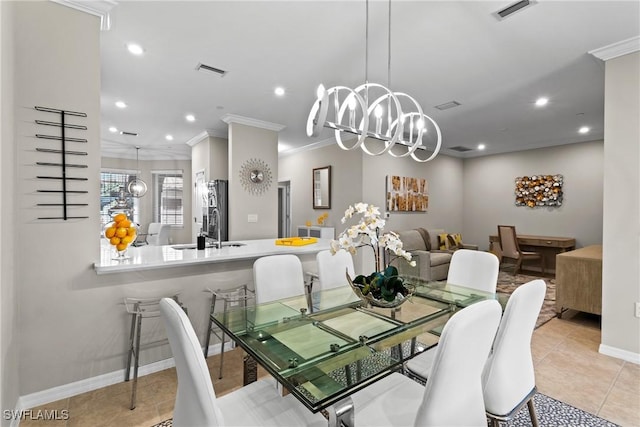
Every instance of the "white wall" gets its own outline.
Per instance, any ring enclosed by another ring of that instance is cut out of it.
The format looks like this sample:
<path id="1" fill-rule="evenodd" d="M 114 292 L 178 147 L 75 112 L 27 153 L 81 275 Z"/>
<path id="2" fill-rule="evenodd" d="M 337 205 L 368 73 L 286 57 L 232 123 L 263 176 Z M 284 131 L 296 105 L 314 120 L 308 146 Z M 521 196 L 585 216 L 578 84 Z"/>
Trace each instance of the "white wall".
<path id="1" fill-rule="evenodd" d="M 414 212 L 399 212 L 391 213 L 387 223 L 387 230 L 401 230 L 420 227 L 425 228 L 442 228 L 450 232 L 462 232 L 462 182 L 463 160 L 439 154 L 434 160 L 424 163 L 417 162 L 410 158 L 395 158 L 389 155 L 375 156 L 365 155 L 363 167 L 363 200 L 384 208 L 386 197 L 386 175 L 396 175 L 408 177 L 424 178 L 428 181 L 429 206 L 427 212 L 422 213 Z"/>
<path id="2" fill-rule="evenodd" d="M 633 360 L 640 364 L 640 319 L 634 316 L 634 303 L 640 302 L 640 196 L 640 81 L 640 53 L 636 52 L 606 62 L 605 77 L 604 210 L 602 340 L 600 352 Z"/>
<path id="3" fill-rule="evenodd" d="M 341 220 L 347 207 L 358 202 L 364 202 L 378 206 L 384 214 L 386 195 L 386 175 L 393 175 L 426 178 L 429 184 L 429 210 L 423 213 L 391 213 L 384 230 L 400 230 L 419 227 L 430 228 L 442 228 L 453 231 L 462 231 L 462 192 L 463 160 L 440 155 L 430 162 L 420 164 L 409 158 L 395 158 L 389 155 L 370 156 L 359 150 L 343 151 L 335 143 L 324 147 L 281 157 L 280 162 L 280 180 L 291 180 L 292 222 L 294 235 L 296 225 L 304 225 L 306 221 L 311 221 L 315 224 L 318 216 L 325 212 L 329 213 L 326 225 L 336 227 L 336 236 L 357 220 L 342 225 Z M 312 168 L 332 165 L 332 193 L 330 210 L 312 210 Z M 374 262 L 370 251 L 359 251 L 355 266 L 357 272 L 370 273 Z"/>
<path id="4" fill-rule="evenodd" d="M 481 249 L 489 249 L 489 235 L 497 233 L 497 224 L 515 225 L 519 233 L 537 235 L 575 237 L 577 247 L 602 243 L 603 165 L 603 143 L 598 141 L 469 159 L 464 162 L 464 220 L 463 224 L 464 240 L 479 245 Z M 515 177 L 534 174 L 562 174 L 564 178 L 564 200 L 562 206 L 533 208 L 515 206 Z"/>
<path id="5" fill-rule="evenodd" d="M 52 2 L 14 2 L 13 28 L 15 53 L 13 88 L 14 92 L 14 137 L 2 143 L 14 143 L 15 165 L 14 186 L 16 194 L 14 229 L 17 236 L 12 249 L 17 255 L 14 262 L 18 293 L 19 357 L 18 375 L 21 395 L 68 382 L 72 379 L 86 377 L 91 373 L 86 367 L 110 341 L 110 336 L 95 319 L 106 311 L 118 308 L 107 305 L 99 293 L 79 290 L 76 280 L 88 271 L 99 255 L 99 246 L 95 237 L 99 229 L 98 204 L 99 200 L 100 138 L 100 61 L 99 18 Z M 55 209 L 39 210 L 34 204 L 47 199 L 35 191 L 42 184 L 34 176 L 40 171 L 34 162 L 44 159 L 34 148 L 43 145 L 54 146 L 55 142 L 33 138 L 39 131 L 34 119 L 57 120 L 36 111 L 34 105 L 85 112 L 88 118 L 74 118 L 69 122 L 86 124 L 88 128 L 83 134 L 90 142 L 81 147 L 71 144 L 68 149 L 81 149 L 89 153 L 81 159 L 89 168 L 81 174 L 88 177 L 89 182 L 80 184 L 90 192 L 76 199 L 86 201 L 90 206 L 73 209 L 72 213 L 87 214 L 89 219 L 67 220 L 36 220 L 41 213 L 53 213 Z"/>
<path id="6" fill-rule="evenodd" d="M 190 160 L 140 160 L 138 163 L 136 160 L 117 158 L 101 157 L 101 168 L 129 170 L 135 171 L 139 167 L 140 173 L 139 177 L 147 183 L 148 189 L 146 195 L 138 199 L 140 210 L 140 224 L 141 232 L 146 232 L 149 223 L 154 222 L 153 215 L 153 188 L 152 171 L 181 170 L 183 174 L 183 191 L 184 227 L 172 227 L 170 233 L 170 243 L 187 243 L 192 242 L 192 230 L 193 218 L 191 214 L 192 210 L 192 176 L 191 169 L 192 165 Z"/>
<path id="7" fill-rule="evenodd" d="M 310 221 L 317 226 L 317 218 L 325 213 L 329 214 L 324 226 L 335 227 L 336 237 L 346 227 L 341 223 L 346 207 L 362 200 L 362 155 L 357 151 L 344 151 L 335 144 L 320 148 L 301 152 L 297 154 L 284 156 L 279 159 L 279 181 L 291 181 L 291 208 L 292 212 L 291 221 L 292 228 L 291 235 L 296 236 L 296 227 Z M 312 169 L 331 165 L 331 209 L 313 209 L 312 190 Z"/>
<path id="8" fill-rule="evenodd" d="M 0 237 L 0 308 L 0 409 L 13 409 L 19 396 L 19 370 L 17 369 L 19 361 L 19 335 L 17 313 L 18 289 L 15 284 L 14 266 L 15 258 L 15 241 L 16 235 L 14 225 L 15 190 L 15 164 L 14 160 L 15 148 L 13 141 L 14 116 L 13 107 L 13 91 L 14 81 L 12 65 L 13 61 L 13 24 L 12 19 L 13 7 L 11 2 L 0 2 L 0 166 Z M 1 426 L 9 425 L 9 421 L 2 417 Z"/>
<path id="9" fill-rule="evenodd" d="M 335 143 L 322 148 L 281 157 L 280 162 L 281 167 L 280 180 L 292 179 L 293 226 L 303 225 L 308 219 L 315 223 L 317 216 L 329 211 L 328 226 L 336 226 L 336 235 L 346 227 L 340 221 L 347 207 L 361 201 L 379 206 L 384 211 L 386 196 L 386 176 L 393 175 L 424 178 L 428 181 L 430 198 L 428 211 L 423 213 L 413 212 L 391 213 L 387 221 L 386 230 L 399 230 L 418 227 L 431 228 L 444 228 L 452 231 L 462 231 L 462 182 L 463 160 L 442 155 L 428 163 L 419 163 L 409 158 L 395 158 L 389 155 L 373 156 L 366 155 L 361 150 L 343 151 Z M 330 210 L 312 210 L 312 168 L 332 165 L 332 197 Z"/>
<path id="10" fill-rule="evenodd" d="M 278 165 L 277 150 L 278 136 L 277 132 L 237 123 L 229 123 L 229 240 L 255 239 L 266 238 L 277 238 L 278 226 L 278 204 L 277 189 Z M 267 164 L 271 172 L 271 183 L 267 190 L 259 195 L 251 194 L 244 189 L 240 182 L 239 172 L 244 162 L 252 158 L 261 160 Z M 248 222 L 248 215 L 257 215 L 257 222 Z"/>

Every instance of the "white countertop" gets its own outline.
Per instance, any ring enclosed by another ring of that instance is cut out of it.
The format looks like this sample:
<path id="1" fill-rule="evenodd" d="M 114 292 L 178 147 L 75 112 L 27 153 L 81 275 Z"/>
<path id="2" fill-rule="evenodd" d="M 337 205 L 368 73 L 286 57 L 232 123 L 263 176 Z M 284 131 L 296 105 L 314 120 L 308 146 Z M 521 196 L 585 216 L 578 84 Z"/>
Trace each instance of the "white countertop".
<path id="1" fill-rule="evenodd" d="M 166 268 L 241 260 L 256 259 L 264 256 L 280 254 L 292 254 L 297 255 L 312 254 L 329 249 L 330 239 L 318 239 L 317 243 L 301 246 L 284 246 L 275 244 L 275 239 L 250 240 L 234 241 L 245 245 L 236 247 L 208 248 L 203 250 L 191 249 L 174 249 L 182 245 L 128 247 L 126 254 L 128 258 L 121 261 L 113 259 L 117 256 L 114 247 L 109 244 L 106 239 L 101 239 L 101 248 L 100 261 L 93 264 L 97 274 L 119 273 L 123 272 Z"/>

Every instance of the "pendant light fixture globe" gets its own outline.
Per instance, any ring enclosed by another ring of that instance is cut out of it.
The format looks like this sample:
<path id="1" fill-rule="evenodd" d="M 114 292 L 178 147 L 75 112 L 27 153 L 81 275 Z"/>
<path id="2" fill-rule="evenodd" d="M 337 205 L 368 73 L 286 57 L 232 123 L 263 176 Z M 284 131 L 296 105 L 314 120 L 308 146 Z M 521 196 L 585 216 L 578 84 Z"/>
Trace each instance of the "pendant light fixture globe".
<path id="1" fill-rule="evenodd" d="M 135 179 L 129 182 L 127 186 L 127 191 L 134 197 L 138 198 L 142 197 L 146 194 L 147 190 L 147 185 L 142 179 L 138 178 L 139 164 L 139 158 L 138 156 L 140 147 L 136 145 L 136 174 Z"/>

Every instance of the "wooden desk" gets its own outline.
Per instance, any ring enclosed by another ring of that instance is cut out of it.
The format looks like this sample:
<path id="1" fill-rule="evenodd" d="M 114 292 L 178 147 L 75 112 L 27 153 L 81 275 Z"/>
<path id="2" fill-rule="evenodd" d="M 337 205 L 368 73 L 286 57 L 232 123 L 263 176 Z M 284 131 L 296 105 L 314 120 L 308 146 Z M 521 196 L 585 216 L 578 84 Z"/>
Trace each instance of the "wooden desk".
<path id="1" fill-rule="evenodd" d="M 575 238 L 565 237 L 529 235 L 518 234 L 517 239 L 521 250 L 539 252 L 543 254 L 545 263 L 545 272 L 550 272 L 555 271 L 556 261 L 556 255 L 564 252 L 573 250 L 575 247 Z M 494 253 L 501 259 L 501 249 L 498 235 L 489 235 L 490 247 L 490 251 Z"/>
<path id="2" fill-rule="evenodd" d="M 563 310 L 572 309 L 594 314 L 601 315 L 602 295 L 602 245 L 593 245 L 557 255 L 556 290 L 556 310 L 559 319 Z"/>

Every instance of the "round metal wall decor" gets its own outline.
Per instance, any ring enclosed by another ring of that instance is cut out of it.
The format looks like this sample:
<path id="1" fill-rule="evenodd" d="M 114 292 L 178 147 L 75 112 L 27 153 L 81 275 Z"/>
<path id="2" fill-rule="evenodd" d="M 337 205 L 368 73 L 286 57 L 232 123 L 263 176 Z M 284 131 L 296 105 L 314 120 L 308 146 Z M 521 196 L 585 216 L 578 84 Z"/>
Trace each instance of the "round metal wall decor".
<path id="1" fill-rule="evenodd" d="M 272 174 L 270 168 L 267 163 L 259 159 L 251 158 L 243 163 L 240 169 L 239 175 L 241 184 L 246 191 L 257 196 L 261 195 L 269 189 L 272 179 Z"/>

